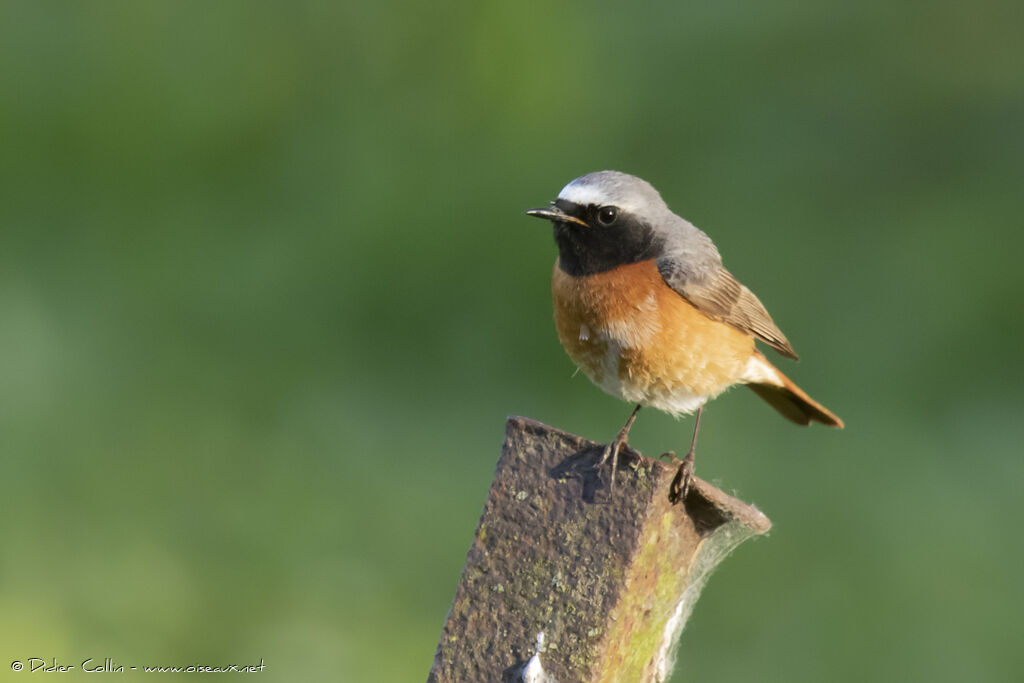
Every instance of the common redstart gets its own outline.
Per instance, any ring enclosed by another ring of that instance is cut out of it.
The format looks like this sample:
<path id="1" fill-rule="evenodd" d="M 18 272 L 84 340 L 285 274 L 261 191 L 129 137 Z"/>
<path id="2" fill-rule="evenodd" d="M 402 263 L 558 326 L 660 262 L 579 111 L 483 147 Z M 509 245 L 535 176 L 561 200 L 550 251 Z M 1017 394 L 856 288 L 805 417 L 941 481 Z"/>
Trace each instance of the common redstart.
<path id="1" fill-rule="evenodd" d="M 717 248 L 705 233 L 670 210 L 654 186 L 637 177 L 615 171 L 600 171 L 577 178 L 564 187 L 549 207 L 529 210 L 528 215 L 552 221 L 558 253 L 551 282 L 557 335 L 569 356 L 592 382 L 611 395 L 637 405 L 614 441 L 607 445 L 600 463 L 612 458 L 612 484 L 619 452 L 641 406 L 651 406 L 677 417 L 697 411 L 690 449 L 681 464 L 672 493 L 675 499 L 685 498 L 692 473 L 697 434 L 704 405 L 734 384 L 745 384 L 786 418 L 802 426 L 815 422 L 842 428 L 842 420 L 799 388 L 754 347 L 758 339 L 785 357 L 797 360 L 796 352 L 755 295 L 724 268 Z"/>

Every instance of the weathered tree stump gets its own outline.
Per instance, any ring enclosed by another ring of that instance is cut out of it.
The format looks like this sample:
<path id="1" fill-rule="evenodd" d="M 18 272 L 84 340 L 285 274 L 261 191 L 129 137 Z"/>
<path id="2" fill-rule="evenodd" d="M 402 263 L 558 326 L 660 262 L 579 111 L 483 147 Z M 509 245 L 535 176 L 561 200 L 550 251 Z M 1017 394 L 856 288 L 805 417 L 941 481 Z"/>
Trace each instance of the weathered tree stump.
<path id="1" fill-rule="evenodd" d="M 673 506 L 668 496 L 677 468 L 623 449 L 612 489 L 608 464 L 597 468 L 603 446 L 523 417 L 510 417 L 506 427 L 506 439 L 491 488 L 428 678 L 428 683 L 484 683 L 494 681 L 631 682 L 666 681 L 674 665 L 676 643 L 702 587 L 713 568 L 741 542 L 770 528 L 770 521 L 758 510 L 696 478 L 685 501 Z"/>

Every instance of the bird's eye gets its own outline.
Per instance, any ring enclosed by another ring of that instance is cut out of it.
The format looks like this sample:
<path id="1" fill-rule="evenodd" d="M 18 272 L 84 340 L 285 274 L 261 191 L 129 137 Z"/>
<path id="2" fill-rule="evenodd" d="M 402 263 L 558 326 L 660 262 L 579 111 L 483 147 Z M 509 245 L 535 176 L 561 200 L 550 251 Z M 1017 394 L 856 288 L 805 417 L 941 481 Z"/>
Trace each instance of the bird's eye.
<path id="1" fill-rule="evenodd" d="M 599 209 L 598 218 L 599 223 L 605 226 L 609 226 L 613 224 L 617 218 L 617 208 L 610 206 L 606 206 Z"/>

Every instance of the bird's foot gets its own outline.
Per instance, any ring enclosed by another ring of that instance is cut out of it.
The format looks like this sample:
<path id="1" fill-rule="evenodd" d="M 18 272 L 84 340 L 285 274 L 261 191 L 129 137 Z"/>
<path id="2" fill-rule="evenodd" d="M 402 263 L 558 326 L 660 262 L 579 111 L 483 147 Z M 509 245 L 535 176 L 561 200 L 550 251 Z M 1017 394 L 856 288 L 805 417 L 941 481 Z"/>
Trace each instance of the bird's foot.
<path id="1" fill-rule="evenodd" d="M 673 459 L 679 463 L 679 468 L 670 486 L 669 499 L 671 503 L 675 504 L 685 500 L 691 488 L 694 475 L 694 452 L 692 448 L 681 461 L 675 458 L 672 452 Z"/>
<path id="2" fill-rule="evenodd" d="M 605 446 L 601 459 L 598 465 L 599 467 L 605 463 L 610 457 L 612 461 L 611 472 L 610 489 L 614 489 L 615 474 L 617 469 L 618 460 L 618 456 L 622 446 L 627 445 L 628 434 L 639 410 L 642 407 L 638 404 L 625 424 L 619 432 L 614 440 Z"/>
<path id="3" fill-rule="evenodd" d="M 611 470 L 610 489 L 614 490 L 615 478 L 620 450 L 623 446 L 628 444 L 626 436 L 620 432 L 616 438 L 605 446 L 601 459 L 598 464 L 599 467 L 603 465 L 611 458 Z"/>
<path id="4" fill-rule="evenodd" d="M 676 455 L 675 451 L 669 451 L 660 455 L 659 459 L 668 463 L 678 465 L 682 463 L 682 461 Z"/>

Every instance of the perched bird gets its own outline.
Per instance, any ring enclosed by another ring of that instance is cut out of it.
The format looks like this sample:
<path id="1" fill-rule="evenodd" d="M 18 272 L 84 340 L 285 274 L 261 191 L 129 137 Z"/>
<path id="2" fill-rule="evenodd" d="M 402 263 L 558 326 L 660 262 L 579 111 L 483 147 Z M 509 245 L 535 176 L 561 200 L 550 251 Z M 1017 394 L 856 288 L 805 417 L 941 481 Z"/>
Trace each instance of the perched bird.
<path id="1" fill-rule="evenodd" d="M 690 449 L 682 461 L 673 491 L 675 499 L 684 499 L 692 476 L 697 433 L 704 404 L 734 384 L 745 384 L 786 418 L 802 426 L 814 422 L 842 428 L 842 420 L 806 394 L 754 347 L 758 339 L 785 357 L 797 359 L 796 353 L 756 296 L 723 267 L 719 251 L 705 233 L 670 210 L 656 189 L 647 182 L 629 174 L 609 170 L 591 173 L 572 180 L 546 208 L 530 209 L 526 214 L 552 221 L 558 253 L 551 282 L 557 335 L 569 356 L 590 380 L 610 395 L 638 404 L 616 438 L 606 446 L 601 462 L 612 459 L 612 483 L 619 453 L 641 406 L 650 406 L 676 416 L 697 412 Z"/>

